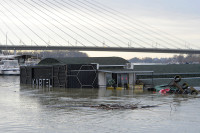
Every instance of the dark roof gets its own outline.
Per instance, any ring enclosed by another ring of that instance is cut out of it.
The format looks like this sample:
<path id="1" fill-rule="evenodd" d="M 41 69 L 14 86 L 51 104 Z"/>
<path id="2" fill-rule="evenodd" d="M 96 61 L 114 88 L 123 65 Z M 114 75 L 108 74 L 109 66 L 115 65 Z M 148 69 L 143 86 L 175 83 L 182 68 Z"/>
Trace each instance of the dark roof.
<path id="1" fill-rule="evenodd" d="M 97 63 L 101 65 L 126 65 L 124 64 L 129 63 L 128 61 L 122 58 L 118 57 L 67 57 L 65 58 L 47 58 L 40 61 L 39 65 L 50 65 L 67 64 L 86 64 Z"/>

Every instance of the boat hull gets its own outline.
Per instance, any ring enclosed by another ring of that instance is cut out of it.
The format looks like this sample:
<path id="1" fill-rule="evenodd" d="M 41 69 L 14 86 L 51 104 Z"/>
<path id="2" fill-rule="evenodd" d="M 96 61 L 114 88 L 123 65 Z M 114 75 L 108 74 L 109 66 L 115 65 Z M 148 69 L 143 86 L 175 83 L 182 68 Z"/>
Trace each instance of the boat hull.
<path id="1" fill-rule="evenodd" d="M 155 90 L 158 92 L 161 90 L 166 89 L 170 89 L 170 91 L 177 91 L 179 89 L 174 86 L 164 85 L 157 85 L 159 86 L 155 86 Z"/>
<path id="2" fill-rule="evenodd" d="M 1 70 L 1 75 L 20 75 L 20 70 Z"/>
<path id="3" fill-rule="evenodd" d="M 20 75 L 20 70 L 18 62 L 18 60 L 1 60 L 0 63 L 1 61 L 0 70 L 1 73 L 0 74 L 3 75 Z"/>

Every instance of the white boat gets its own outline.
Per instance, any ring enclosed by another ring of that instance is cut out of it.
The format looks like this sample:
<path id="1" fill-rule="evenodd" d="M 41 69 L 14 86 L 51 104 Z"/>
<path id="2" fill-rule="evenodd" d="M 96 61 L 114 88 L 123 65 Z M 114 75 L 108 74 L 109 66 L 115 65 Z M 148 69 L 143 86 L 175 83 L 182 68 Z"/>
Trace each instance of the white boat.
<path id="1" fill-rule="evenodd" d="M 39 59 L 32 59 L 33 56 L 29 55 L 8 55 L 0 54 L 0 75 L 20 75 L 20 66 L 25 66 L 36 65 L 39 61 Z"/>
<path id="2" fill-rule="evenodd" d="M 18 63 L 18 60 L 1 60 L 0 63 L 0 74 L 3 75 L 20 75 L 20 67 Z"/>

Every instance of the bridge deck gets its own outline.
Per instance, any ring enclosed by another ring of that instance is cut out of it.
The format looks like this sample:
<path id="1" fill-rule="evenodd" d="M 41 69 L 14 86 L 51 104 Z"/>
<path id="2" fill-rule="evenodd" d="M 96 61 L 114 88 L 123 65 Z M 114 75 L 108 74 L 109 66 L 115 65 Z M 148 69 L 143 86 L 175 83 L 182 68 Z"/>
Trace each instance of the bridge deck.
<path id="1" fill-rule="evenodd" d="M 140 52 L 157 53 L 174 53 L 191 54 L 200 54 L 200 50 L 188 49 L 172 49 L 154 48 L 143 48 L 125 47 L 90 47 L 72 46 L 28 46 L 12 45 L 5 46 L 1 45 L 0 48 L 0 50 L 68 50 L 85 51 L 105 51 L 122 52 Z"/>

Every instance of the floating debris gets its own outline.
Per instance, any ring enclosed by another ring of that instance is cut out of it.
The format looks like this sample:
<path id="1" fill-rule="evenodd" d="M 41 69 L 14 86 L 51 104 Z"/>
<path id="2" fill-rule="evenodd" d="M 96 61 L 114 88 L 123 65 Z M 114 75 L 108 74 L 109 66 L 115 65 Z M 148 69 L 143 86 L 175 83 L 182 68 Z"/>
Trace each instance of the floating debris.
<path id="1" fill-rule="evenodd" d="M 157 105 L 149 106 L 151 105 L 142 106 L 138 106 L 138 104 L 128 104 L 124 105 L 116 104 L 100 104 L 96 106 L 91 106 L 91 108 L 104 109 L 108 110 L 123 109 L 131 109 L 131 110 L 143 108 L 148 108 L 159 107 Z"/>
<path id="2" fill-rule="evenodd" d="M 178 76 L 175 76 L 173 80 L 168 84 L 164 85 L 161 85 L 155 86 L 155 90 L 161 94 L 171 93 L 178 94 L 189 94 L 194 95 L 192 94 L 198 95 L 199 91 L 195 89 L 195 88 L 191 86 L 189 87 L 190 86 L 186 83 L 181 84 L 183 85 L 179 85 L 179 83 L 181 80 L 181 76 L 177 75 Z"/>
<path id="3" fill-rule="evenodd" d="M 57 106 L 59 105 L 55 106 L 47 106 L 47 107 L 62 108 L 93 108 L 107 110 L 123 110 L 128 109 L 132 110 L 137 109 L 144 109 L 149 108 L 160 107 L 157 105 L 139 105 L 140 102 L 136 104 L 128 104 L 124 105 L 116 104 L 107 104 L 91 105 L 69 105 L 59 106 L 61 105 Z"/>

